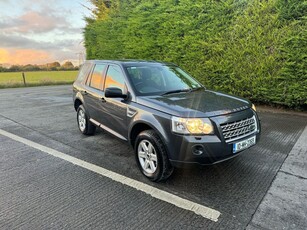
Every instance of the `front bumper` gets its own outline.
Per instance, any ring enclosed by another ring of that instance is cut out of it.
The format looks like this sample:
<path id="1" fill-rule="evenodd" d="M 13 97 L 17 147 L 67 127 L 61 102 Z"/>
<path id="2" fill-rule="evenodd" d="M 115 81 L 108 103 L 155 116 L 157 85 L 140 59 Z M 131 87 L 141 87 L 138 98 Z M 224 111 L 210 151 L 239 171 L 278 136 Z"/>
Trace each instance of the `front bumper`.
<path id="1" fill-rule="evenodd" d="M 233 153 L 233 144 L 251 137 L 256 135 L 256 145 L 260 138 L 260 123 L 256 113 L 251 110 L 248 110 L 237 113 L 213 118 L 210 118 L 214 126 L 215 131 L 215 135 L 206 135 L 200 136 L 186 135 L 182 135 L 172 134 L 171 141 L 171 146 L 169 146 L 169 158 L 172 165 L 176 167 L 180 167 L 187 164 L 195 164 L 206 165 L 215 164 L 235 157 L 241 154 L 244 150 L 239 152 Z M 257 124 L 257 130 L 254 132 L 241 138 L 237 139 L 234 141 L 226 142 L 222 133 L 221 129 L 220 124 L 244 119 L 255 115 Z"/>
<path id="2" fill-rule="evenodd" d="M 197 139 L 193 136 L 185 136 L 177 143 L 175 143 L 175 146 L 180 146 L 180 149 L 174 150 L 178 152 L 177 158 L 169 159 L 173 166 L 180 167 L 184 164 L 194 164 L 207 165 L 219 163 L 226 160 L 233 158 L 241 154 L 244 150 L 233 154 L 233 143 L 224 143 L 216 136 L 201 137 L 200 139 Z M 260 138 L 260 133 L 258 132 L 248 136 L 242 139 L 243 140 L 256 135 L 256 144 Z M 196 150 L 200 150 L 204 153 L 198 155 L 199 151 Z"/>

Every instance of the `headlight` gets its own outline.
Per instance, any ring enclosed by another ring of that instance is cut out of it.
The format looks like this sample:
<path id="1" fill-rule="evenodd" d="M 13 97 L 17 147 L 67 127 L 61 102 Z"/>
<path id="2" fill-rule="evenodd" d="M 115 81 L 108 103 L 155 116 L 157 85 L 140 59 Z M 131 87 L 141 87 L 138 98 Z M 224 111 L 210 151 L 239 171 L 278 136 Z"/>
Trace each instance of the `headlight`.
<path id="1" fill-rule="evenodd" d="M 172 131 L 176 133 L 183 134 L 212 134 L 213 132 L 213 127 L 211 121 L 207 118 L 186 118 L 172 117 Z"/>
<path id="2" fill-rule="evenodd" d="M 252 104 L 252 108 L 255 112 L 256 110 L 256 108 L 254 104 Z"/>

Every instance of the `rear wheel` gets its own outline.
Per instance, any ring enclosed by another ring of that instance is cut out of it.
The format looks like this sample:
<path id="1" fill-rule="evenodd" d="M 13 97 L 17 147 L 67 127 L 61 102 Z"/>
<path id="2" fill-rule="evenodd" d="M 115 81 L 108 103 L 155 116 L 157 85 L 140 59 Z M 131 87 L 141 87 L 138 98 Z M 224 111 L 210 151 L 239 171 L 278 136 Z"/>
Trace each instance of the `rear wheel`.
<path id="1" fill-rule="evenodd" d="M 96 129 L 96 126 L 92 124 L 89 120 L 85 110 L 83 106 L 84 105 L 80 105 L 77 110 L 77 123 L 80 131 L 85 135 L 93 135 Z"/>
<path id="2" fill-rule="evenodd" d="M 149 179 L 156 182 L 167 179 L 173 172 L 173 168 L 168 159 L 166 149 L 161 139 L 154 130 L 145 130 L 138 135 L 136 140 L 135 149 L 136 160 L 139 168 L 142 173 Z"/>

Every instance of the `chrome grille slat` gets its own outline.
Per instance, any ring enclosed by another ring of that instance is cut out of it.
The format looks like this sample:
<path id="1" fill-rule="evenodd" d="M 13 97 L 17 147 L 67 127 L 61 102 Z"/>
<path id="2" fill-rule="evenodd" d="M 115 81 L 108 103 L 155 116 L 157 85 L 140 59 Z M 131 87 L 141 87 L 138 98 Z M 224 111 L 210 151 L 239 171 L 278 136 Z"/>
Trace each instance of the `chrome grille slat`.
<path id="1" fill-rule="evenodd" d="M 253 117 L 242 120 L 224 124 L 221 125 L 222 132 L 225 140 L 226 142 L 230 142 L 248 135 L 256 131 L 257 129 L 257 125 L 255 116 L 253 116 Z"/>

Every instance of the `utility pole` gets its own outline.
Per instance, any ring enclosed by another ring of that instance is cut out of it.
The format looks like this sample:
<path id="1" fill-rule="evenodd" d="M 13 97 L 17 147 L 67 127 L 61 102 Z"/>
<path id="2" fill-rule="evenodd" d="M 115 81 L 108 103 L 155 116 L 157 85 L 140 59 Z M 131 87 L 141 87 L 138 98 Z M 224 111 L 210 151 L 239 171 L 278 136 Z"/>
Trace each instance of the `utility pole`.
<path id="1" fill-rule="evenodd" d="M 79 52 L 75 54 L 79 55 L 78 56 L 79 63 L 79 67 L 82 66 L 80 65 L 84 63 L 84 52 Z"/>

